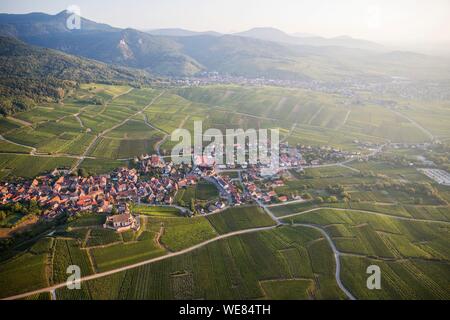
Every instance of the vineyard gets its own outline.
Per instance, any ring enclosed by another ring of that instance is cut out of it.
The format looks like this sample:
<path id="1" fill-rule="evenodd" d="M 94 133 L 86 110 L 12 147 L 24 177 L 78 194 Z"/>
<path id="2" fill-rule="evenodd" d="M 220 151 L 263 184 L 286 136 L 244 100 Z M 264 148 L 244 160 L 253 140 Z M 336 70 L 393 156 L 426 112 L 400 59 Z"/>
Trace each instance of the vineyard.
<path id="1" fill-rule="evenodd" d="M 418 221 L 405 221 L 386 216 L 377 216 L 359 212 L 344 212 L 327 209 L 322 210 L 287 219 L 289 222 L 321 225 L 332 238 L 337 248 L 342 254 L 342 272 L 344 284 L 359 298 L 364 299 L 446 299 L 450 297 L 448 290 L 449 283 L 444 275 L 449 272 L 450 253 L 448 249 L 448 226 L 442 222 L 430 223 Z M 378 265 L 383 271 L 383 290 L 369 290 L 362 284 L 365 280 L 363 271 L 370 265 Z"/>
<path id="2" fill-rule="evenodd" d="M 275 225 L 275 222 L 261 209 L 257 207 L 244 207 L 240 208 L 232 208 L 218 214 L 212 215 L 207 217 L 209 221 L 217 232 L 221 234 L 229 233 L 229 232 L 246 229 L 271 226 Z"/>
<path id="3" fill-rule="evenodd" d="M 212 243 L 191 253 L 84 283 L 82 287 L 90 292 L 85 297 L 96 299 L 259 299 L 263 298 L 280 299 L 285 295 L 275 285 L 267 285 L 267 281 L 293 282 L 289 292 L 299 298 L 326 298 L 343 299 L 342 295 L 334 280 L 334 261 L 330 250 L 326 245 L 318 250 L 315 244 L 322 237 L 319 233 L 310 229 L 285 227 L 276 230 L 251 234 L 232 238 Z M 70 293 L 65 290 L 58 290 L 58 297 L 70 299 Z M 291 270 L 292 266 L 300 267 L 300 274 L 292 274 Z M 289 257 L 293 260 L 288 263 L 283 253 L 290 251 Z M 299 275 L 306 277 L 304 281 L 296 281 Z"/>

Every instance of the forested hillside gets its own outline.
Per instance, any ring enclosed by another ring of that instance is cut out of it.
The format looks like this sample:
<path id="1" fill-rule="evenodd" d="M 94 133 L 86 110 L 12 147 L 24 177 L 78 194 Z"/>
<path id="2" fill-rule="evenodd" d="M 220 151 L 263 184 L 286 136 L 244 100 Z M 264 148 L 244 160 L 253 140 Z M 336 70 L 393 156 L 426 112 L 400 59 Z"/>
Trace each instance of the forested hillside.
<path id="1" fill-rule="evenodd" d="M 80 83 L 92 82 L 105 83 L 130 83 L 138 84 L 151 81 L 146 72 L 112 66 L 86 59 L 76 57 L 52 50 L 30 46 L 16 39 L 7 37 L 0 37 L 0 113 L 5 115 L 30 108 L 37 102 L 45 100 L 51 100 L 56 101 L 64 97 L 71 88 L 75 88 Z"/>

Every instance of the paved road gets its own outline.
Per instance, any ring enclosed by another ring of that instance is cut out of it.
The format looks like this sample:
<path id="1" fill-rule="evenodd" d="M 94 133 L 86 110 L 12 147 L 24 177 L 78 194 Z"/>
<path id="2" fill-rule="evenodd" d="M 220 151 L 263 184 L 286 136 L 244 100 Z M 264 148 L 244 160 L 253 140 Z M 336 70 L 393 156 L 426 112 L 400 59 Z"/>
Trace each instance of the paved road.
<path id="1" fill-rule="evenodd" d="M 316 225 L 306 224 L 294 224 L 289 226 L 298 226 L 310 228 L 312 228 L 320 232 L 325 238 L 328 242 L 333 252 L 335 259 L 336 266 L 335 275 L 336 281 L 339 287 L 350 300 L 356 300 L 356 299 L 343 284 L 340 276 L 341 270 L 341 266 L 340 259 L 341 255 L 342 255 L 340 251 L 338 251 L 334 243 L 331 238 L 324 229 Z"/>

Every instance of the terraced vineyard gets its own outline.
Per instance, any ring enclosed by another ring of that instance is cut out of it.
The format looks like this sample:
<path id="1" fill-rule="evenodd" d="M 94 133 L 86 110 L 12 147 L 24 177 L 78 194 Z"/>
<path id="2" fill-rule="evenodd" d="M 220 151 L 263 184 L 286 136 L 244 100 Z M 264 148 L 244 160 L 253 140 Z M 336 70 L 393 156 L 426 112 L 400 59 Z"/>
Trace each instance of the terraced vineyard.
<path id="1" fill-rule="evenodd" d="M 290 297 L 298 293 L 297 298 L 325 298 L 340 299 L 344 298 L 334 281 L 332 256 L 329 248 L 325 245 L 317 255 L 318 246 L 313 243 L 321 243 L 320 233 L 304 228 L 291 228 L 285 227 L 278 230 L 245 235 L 213 243 L 191 253 L 99 279 L 83 283 L 83 292 L 88 292 L 80 298 L 107 299 L 246 299 L 281 298 L 288 293 L 278 294 L 276 287 L 292 280 L 294 285 L 289 288 Z M 65 289 L 57 291 L 58 298 L 67 299 L 73 298 L 73 293 Z M 297 279 L 304 276 L 306 285 Z M 296 269 L 293 274 L 292 268 Z"/>
<path id="2" fill-rule="evenodd" d="M 248 88 L 236 86 L 212 86 L 200 88 L 173 89 L 160 96 L 161 90 L 145 88 L 137 89 L 126 86 L 112 86 L 96 84 L 86 84 L 60 104 L 42 104 L 32 110 L 16 114 L 13 118 L 1 118 L 0 133 L 6 140 L 0 141 L 0 152 L 12 161 L 0 163 L 0 177 L 11 176 L 30 176 L 58 167 L 71 167 L 75 161 L 72 157 L 88 156 L 79 166 L 96 172 L 103 162 L 107 168 L 127 164 L 116 160 L 131 159 L 142 154 L 156 152 L 155 146 L 165 136 L 181 126 L 192 132 L 194 121 L 203 120 L 203 129 L 216 128 L 222 130 L 233 128 L 278 128 L 291 144 L 328 145 L 349 150 L 360 150 L 354 141 L 376 142 L 424 142 L 429 139 L 416 125 L 401 115 L 405 114 L 415 119 L 423 113 L 423 108 L 413 101 L 398 101 L 400 113 L 368 102 L 357 108 L 347 106 L 342 96 L 309 91 L 270 87 L 258 88 Z M 161 146 L 161 153 L 169 154 L 174 143 L 167 139 Z M 20 159 L 27 163 L 45 162 L 43 165 L 22 166 Z M 429 126 L 433 121 L 428 114 L 422 124 Z M 436 133 L 443 137 L 449 133 L 441 127 Z M 441 106 L 438 113 L 446 118 L 446 109 Z M 403 105 L 413 106 L 413 110 L 403 109 Z M 52 161 L 43 158 L 43 154 L 50 156 Z M 30 154 L 20 158 L 17 154 Z"/>
<path id="3" fill-rule="evenodd" d="M 287 223 L 312 224 L 322 226 L 326 232 L 330 235 L 341 254 L 342 264 L 342 275 L 344 284 L 360 299 L 449 299 L 448 282 L 444 274 L 450 272 L 450 252 L 448 248 L 449 222 L 407 221 L 391 217 L 355 211 L 338 211 L 334 209 L 323 209 L 316 212 L 307 213 L 285 219 Z M 364 286 L 365 280 L 364 271 L 371 265 L 378 265 L 382 271 L 382 290 L 369 290 Z"/>
<path id="4" fill-rule="evenodd" d="M 210 222 L 215 229 L 221 234 L 227 233 L 240 230 L 247 229 L 262 227 L 272 226 L 276 224 L 261 208 L 257 207 L 243 207 L 241 208 L 232 208 L 228 209 L 220 214 L 212 215 L 207 217 Z"/>

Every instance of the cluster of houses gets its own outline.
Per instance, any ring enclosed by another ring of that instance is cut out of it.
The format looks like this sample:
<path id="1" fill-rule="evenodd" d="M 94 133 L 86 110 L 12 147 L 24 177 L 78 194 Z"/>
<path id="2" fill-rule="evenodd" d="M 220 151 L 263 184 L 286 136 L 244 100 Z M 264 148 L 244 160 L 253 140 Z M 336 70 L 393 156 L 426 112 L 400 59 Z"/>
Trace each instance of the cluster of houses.
<path id="1" fill-rule="evenodd" d="M 0 183 L 0 203 L 4 204 L 11 203 L 35 201 L 45 210 L 45 216 L 51 218 L 63 212 L 74 213 L 89 211 L 100 213 L 112 213 L 114 206 L 119 213 L 123 214 L 127 211 L 125 204 L 129 201 L 153 204 L 172 205 L 173 198 L 180 185 L 196 183 L 197 178 L 186 174 L 190 169 L 182 165 L 176 165 L 169 163 L 165 163 L 153 157 L 140 162 L 140 169 L 133 169 L 121 168 L 108 175 L 82 177 L 65 174 L 61 175 L 54 173 L 38 177 L 33 180 L 14 183 Z M 149 167 L 153 168 L 150 176 L 146 179 L 141 179 L 141 176 L 150 173 Z"/>
<path id="2" fill-rule="evenodd" d="M 216 174 L 211 177 L 211 181 L 217 186 L 221 193 L 229 199 L 229 203 L 233 205 L 237 206 L 241 205 L 244 201 L 241 191 L 237 188 L 236 184 L 231 180 L 229 176 L 225 175 L 218 175 Z"/>
<path id="3" fill-rule="evenodd" d="M 297 196 L 292 196 L 292 198 L 285 195 L 278 195 L 275 189 L 286 186 L 284 182 L 279 176 L 276 176 L 271 179 L 265 179 L 259 174 L 257 170 L 251 170 L 242 173 L 242 182 L 246 190 L 251 197 L 265 204 L 279 203 L 283 203 L 292 200 L 301 200 L 301 197 Z"/>

